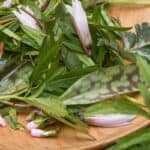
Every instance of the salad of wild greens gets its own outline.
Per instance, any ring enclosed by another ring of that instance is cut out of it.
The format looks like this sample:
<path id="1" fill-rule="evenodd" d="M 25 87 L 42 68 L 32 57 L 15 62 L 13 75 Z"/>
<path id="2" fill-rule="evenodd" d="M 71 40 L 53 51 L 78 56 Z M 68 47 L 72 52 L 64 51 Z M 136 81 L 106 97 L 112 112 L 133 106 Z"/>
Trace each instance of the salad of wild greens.
<path id="1" fill-rule="evenodd" d="M 122 0 L 95 1 L 83 0 L 84 1 L 75 0 L 71 1 L 67 0 L 8 0 L 4 1 L 0 1 L 0 115 L 0 126 L 6 126 L 5 120 L 13 129 L 20 129 L 27 128 L 34 137 L 43 137 L 56 136 L 59 132 L 60 126 L 57 126 L 58 122 L 66 125 L 88 134 L 88 125 L 93 125 L 107 127 L 114 127 L 129 124 L 138 114 L 150 118 L 150 93 L 148 89 L 150 82 L 150 23 L 137 24 L 135 27 L 136 33 L 130 32 L 131 27 L 122 27 L 119 19 L 109 16 L 107 12 L 108 3 L 118 4 L 141 4 L 150 5 L 149 1 L 132 1 Z M 17 114 L 29 112 L 29 115 L 25 118 L 28 122 L 26 127 L 17 121 Z M 127 94 L 140 91 L 143 96 L 145 101 L 144 105 L 135 99 Z M 125 64 L 124 60 L 127 60 L 133 63 Z"/>

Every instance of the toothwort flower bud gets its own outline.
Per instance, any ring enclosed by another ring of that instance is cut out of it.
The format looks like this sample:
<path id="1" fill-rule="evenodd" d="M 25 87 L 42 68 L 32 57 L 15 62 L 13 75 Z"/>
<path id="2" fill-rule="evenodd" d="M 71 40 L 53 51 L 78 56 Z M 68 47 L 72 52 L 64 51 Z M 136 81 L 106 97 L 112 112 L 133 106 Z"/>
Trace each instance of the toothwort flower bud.
<path id="1" fill-rule="evenodd" d="M 72 6 L 66 5 L 66 7 L 67 11 L 71 14 L 76 31 L 79 37 L 83 47 L 87 55 L 91 55 L 92 41 L 91 35 L 89 30 L 87 17 L 85 12 L 82 6 L 80 1 L 76 0 L 73 0 L 72 2 Z"/>
<path id="2" fill-rule="evenodd" d="M 40 116 L 41 115 L 43 114 L 41 110 L 37 109 L 33 111 L 35 112 L 35 114 Z"/>
<path id="3" fill-rule="evenodd" d="M 0 126 L 4 126 L 2 127 L 6 126 L 6 123 L 3 117 L 0 115 Z"/>
<path id="4" fill-rule="evenodd" d="M 46 131 L 39 129 L 31 129 L 31 132 L 30 132 L 33 137 L 45 137 L 56 136 L 57 135 L 57 131 L 56 130 L 52 130 Z"/>
<path id="5" fill-rule="evenodd" d="M 9 8 L 10 8 L 12 4 L 12 0 L 5 0 L 2 5 L 3 6 Z"/>
<path id="6" fill-rule="evenodd" d="M 33 120 L 35 116 L 35 112 L 33 111 L 32 110 L 26 118 L 26 121 L 32 121 Z"/>
<path id="7" fill-rule="evenodd" d="M 135 118 L 135 115 L 121 114 L 106 114 L 102 115 L 99 115 L 87 117 L 84 117 L 84 120 L 90 125 L 100 126 L 107 127 L 115 127 L 129 124 L 129 122 Z"/>
<path id="8" fill-rule="evenodd" d="M 22 24 L 37 30 L 38 30 L 42 29 L 40 27 L 40 25 L 33 12 L 29 7 L 27 7 L 24 9 L 20 8 L 22 7 L 20 6 L 19 5 L 18 10 L 14 10 L 13 12 L 14 14 Z"/>
<path id="9" fill-rule="evenodd" d="M 26 126 L 28 130 L 35 129 L 39 127 L 40 126 L 33 121 L 30 122 L 26 124 L 28 125 Z"/>
<path id="10" fill-rule="evenodd" d="M 28 130 L 35 129 L 39 128 L 45 121 L 45 119 L 43 118 L 39 118 L 35 119 L 35 120 L 28 123 L 26 127 L 27 127 Z"/>

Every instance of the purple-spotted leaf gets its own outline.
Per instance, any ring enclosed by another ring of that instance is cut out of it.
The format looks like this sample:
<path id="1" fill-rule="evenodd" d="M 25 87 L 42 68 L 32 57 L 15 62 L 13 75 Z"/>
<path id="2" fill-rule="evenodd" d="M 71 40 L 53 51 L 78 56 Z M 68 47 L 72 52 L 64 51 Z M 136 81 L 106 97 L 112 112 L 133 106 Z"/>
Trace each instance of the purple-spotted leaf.
<path id="1" fill-rule="evenodd" d="M 134 92 L 138 91 L 138 85 L 141 81 L 142 82 L 140 77 L 138 67 L 134 64 L 131 65 L 117 66 L 99 70 L 91 73 L 87 75 L 80 79 L 76 82 L 63 94 L 61 98 L 64 99 L 64 105 L 68 105 L 89 104 L 99 102 L 99 101 L 117 96 L 121 94 L 125 94 Z"/>

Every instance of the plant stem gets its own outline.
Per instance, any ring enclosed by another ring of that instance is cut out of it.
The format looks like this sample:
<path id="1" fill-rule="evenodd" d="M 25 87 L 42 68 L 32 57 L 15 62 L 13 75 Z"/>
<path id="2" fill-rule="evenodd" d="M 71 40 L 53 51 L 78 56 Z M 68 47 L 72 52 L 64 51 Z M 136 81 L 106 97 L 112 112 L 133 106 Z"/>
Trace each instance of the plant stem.
<path id="1" fill-rule="evenodd" d="M 21 97 L 14 94 L 12 95 L 6 95 L 0 96 L 0 103 L 2 101 L 6 101 L 14 99 L 17 100 L 25 102 L 27 102 L 27 99 L 29 98 L 25 97 Z"/>
<path id="2" fill-rule="evenodd" d="M 150 5 L 150 1 L 148 0 L 102 0 L 111 4 L 116 4 L 129 5 L 127 4 L 136 5 Z"/>
<path id="3" fill-rule="evenodd" d="M 85 8 L 88 8 L 93 6 L 97 4 L 105 2 L 108 3 L 115 5 L 145 5 L 150 6 L 150 0 L 83 0 L 83 4 Z"/>
<path id="4" fill-rule="evenodd" d="M 127 100 L 128 100 L 142 107 L 143 108 L 148 109 L 148 107 L 142 103 L 137 101 L 136 99 L 127 95 L 122 96 Z"/>

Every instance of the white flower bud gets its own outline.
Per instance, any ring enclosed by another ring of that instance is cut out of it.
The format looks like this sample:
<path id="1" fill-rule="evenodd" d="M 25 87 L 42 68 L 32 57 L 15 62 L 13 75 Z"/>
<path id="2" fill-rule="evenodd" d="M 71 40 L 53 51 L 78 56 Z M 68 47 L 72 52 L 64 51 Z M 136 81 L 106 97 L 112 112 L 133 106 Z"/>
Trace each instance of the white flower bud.
<path id="1" fill-rule="evenodd" d="M 129 122 L 135 118 L 135 115 L 121 114 L 106 114 L 102 115 L 98 115 L 90 117 L 85 117 L 84 120 L 90 125 L 98 126 L 109 127 L 115 127 L 129 124 Z"/>
<path id="2" fill-rule="evenodd" d="M 2 5 L 3 6 L 9 8 L 10 8 L 12 4 L 12 0 L 5 0 Z"/>
<path id="3" fill-rule="evenodd" d="M 86 14 L 82 6 L 80 1 L 76 0 L 73 0 L 72 2 L 72 6 L 66 5 L 66 7 L 67 11 L 71 14 L 75 28 L 79 37 L 83 47 L 86 53 L 86 54 L 91 55 L 92 40 L 88 25 L 88 22 Z"/>
<path id="4" fill-rule="evenodd" d="M 26 126 L 28 130 L 35 129 L 39 127 L 40 126 L 33 121 L 30 122 L 26 124 L 28 125 Z"/>
<path id="5" fill-rule="evenodd" d="M 39 129 L 31 129 L 31 132 L 30 132 L 33 137 L 43 137 L 56 136 L 57 135 L 57 131 L 56 130 L 52 130 L 46 131 Z"/>
<path id="6" fill-rule="evenodd" d="M 20 6 L 19 5 L 18 10 L 14 10 L 13 12 L 14 14 L 22 24 L 34 29 L 39 30 L 41 29 L 39 23 L 35 18 L 34 16 L 35 16 L 32 10 L 28 7 L 27 7 L 24 9 L 20 8 L 22 7 Z"/>
<path id="7" fill-rule="evenodd" d="M 1 115 L 0 117 L 0 126 L 1 126 L 5 127 L 6 125 L 6 123 L 3 117 Z"/>

